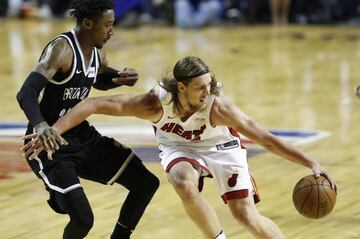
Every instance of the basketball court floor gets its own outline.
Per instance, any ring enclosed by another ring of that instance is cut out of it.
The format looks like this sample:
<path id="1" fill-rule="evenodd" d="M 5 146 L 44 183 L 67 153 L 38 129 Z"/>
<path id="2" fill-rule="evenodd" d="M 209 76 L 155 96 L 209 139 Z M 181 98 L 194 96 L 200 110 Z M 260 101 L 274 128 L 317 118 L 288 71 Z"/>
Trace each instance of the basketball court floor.
<path id="1" fill-rule="evenodd" d="M 330 171 L 337 181 L 339 189 L 336 205 L 332 213 L 324 218 L 316 220 L 307 219 L 298 214 L 292 203 L 292 188 L 301 177 L 311 174 L 310 170 L 265 152 L 259 147 L 244 138 L 251 154 L 249 163 L 259 188 L 262 200 L 258 205 L 259 212 L 273 219 L 290 239 L 360 239 L 360 150 L 358 144 L 360 140 L 360 101 L 353 96 L 353 89 L 360 81 L 360 30 L 354 27 L 328 26 L 290 26 L 277 29 L 271 26 L 255 26 L 221 27 L 186 31 L 165 27 L 144 27 L 133 30 L 116 29 L 115 34 L 107 46 L 110 65 L 120 69 L 126 66 L 135 68 L 139 71 L 140 79 L 135 87 L 124 87 L 104 92 L 93 90 L 91 96 L 125 93 L 138 93 L 150 90 L 167 68 L 171 68 L 179 58 L 189 55 L 199 56 L 209 65 L 219 81 L 223 83 L 225 94 L 245 112 L 274 133 L 297 145 L 310 157 L 317 160 Z M 63 228 L 67 222 L 68 217 L 53 213 L 46 203 L 48 196 L 41 181 L 31 172 L 19 150 L 26 119 L 16 102 L 15 95 L 32 68 L 46 43 L 59 33 L 69 30 L 74 24 L 70 21 L 32 21 L 0 20 L 0 134 L 0 239 L 46 239 L 61 238 Z M 88 120 L 105 134 L 109 135 L 132 147 L 144 159 L 146 166 L 160 178 L 161 185 L 134 233 L 132 238 L 145 239 L 198 239 L 203 238 L 200 232 L 189 220 L 177 196 L 165 177 L 157 157 L 156 142 L 149 122 L 127 117 L 115 117 L 95 115 Z M 119 208 L 127 193 L 121 186 L 106 186 L 83 180 L 81 181 L 94 211 L 95 223 L 87 238 L 96 239 L 108 238 L 117 217 Z M 203 194 L 215 209 L 229 239 L 252 238 L 232 217 L 227 207 L 220 198 L 215 184 L 210 178 L 206 182 Z"/>

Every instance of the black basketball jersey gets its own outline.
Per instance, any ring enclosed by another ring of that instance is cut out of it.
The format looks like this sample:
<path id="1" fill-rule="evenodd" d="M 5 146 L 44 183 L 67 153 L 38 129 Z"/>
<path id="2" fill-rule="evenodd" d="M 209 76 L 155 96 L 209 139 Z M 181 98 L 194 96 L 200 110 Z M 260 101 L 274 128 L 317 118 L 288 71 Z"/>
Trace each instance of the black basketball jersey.
<path id="1" fill-rule="evenodd" d="M 44 48 L 44 52 L 47 46 L 59 38 L 64 38 L 72 48 L 73 54 L 72 64 L 68 72 L 65 73 L 57 72 L 51 80 L 47 84 L 39 96 L 40 106 L 41 112 L 48 124 L 51 125 L 54 123 L 70 109 L 88 96 L 92 85 L 95 83 L 100 63 L 99 55 L 97 49 L 94 47 L 92 51 L 92 55 L 88 67 L 85 66 L 85 60 L 78 40 L 74 30 L 59 35 Z"/>

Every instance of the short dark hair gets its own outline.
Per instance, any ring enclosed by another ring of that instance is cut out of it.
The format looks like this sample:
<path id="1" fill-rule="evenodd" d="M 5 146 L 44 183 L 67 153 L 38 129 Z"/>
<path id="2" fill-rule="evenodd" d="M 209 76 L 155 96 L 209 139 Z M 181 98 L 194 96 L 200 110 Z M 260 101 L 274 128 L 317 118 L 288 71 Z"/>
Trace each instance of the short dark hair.
<path id="1" fill-rule="evenodd" d="M 108 10 L 113 9 L 115 5 L 114 4 L 112 0 L 72 0 L 71 4 L 70 5 L 70 15 L 76 18 L 78 24 L 82 22 L 84 18 L 92 19 L 96 19 L 102 15 L 104 11 Z"/>

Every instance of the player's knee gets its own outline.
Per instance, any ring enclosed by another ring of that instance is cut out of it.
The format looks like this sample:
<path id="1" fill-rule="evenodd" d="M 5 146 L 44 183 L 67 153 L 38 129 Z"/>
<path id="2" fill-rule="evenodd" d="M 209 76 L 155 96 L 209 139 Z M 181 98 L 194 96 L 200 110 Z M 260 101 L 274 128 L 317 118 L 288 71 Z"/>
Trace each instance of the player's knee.
<path id="1" fill-rule="evenodd" d="M 148 174 L 144 175 L 144 176 L 141 181 L 141 183 L 137 186 L 137 190 L 142 192 L 142 193 L 146 192 L 145 193 L 153 195 L 159 187 L 160 183 L 159 179 L 153 174 L 149 172 Z"/>
<path id="2" fill-rule="evenodd" d="M 195 183 L 191 180 L 186 178 L 178 177 L 177 178 L 175 174 L 175 177 L 171 177 L 169 178 L 170 182 L 174 188 L 175 190 L 183 200 L 193 200 L 199 193 L 198 189 Z"/>
<path id="3" fill-rule="evenodd" d="M 68 213 L 70 217 L 70 221 L 69 225 L 71 226 L 71 231 L 76 231 L 76 234 L 84 236 L 88 233 L 93 226 L 94 220 L 94 216 L 92 210 L 88 201 L 84 193 L 82 188 L 78 188 L 68 193 L 66 198 L 68 207 Z"/>
<path id="4" fill-rule="evenodd" d="M 92 212 L 89 212 L 91 213 L 87 213 L 89 214 L 83 217 L 78 221 L 78 225 L 81 230 L 85 233 L 86 233 L 85 235 L 90 231 L 93 226 L 94 222 L 94 217 Z"/>
<path id="5" fill-rule="evenodd" d="M 71 222 L 78 232 L 78 234 L 84 237 L 86 236 L 93 226 L 94 222 L 94 216 L 91 210 L 90 211 L 84 212 L 81 214 L 74 217 L 71 217 Z"/>
<path id="6" fill-rule="evenodd" d="M 84 228 L 86 228 L 91 229 L 93 225 L 94 221 L 94 215 L 91 209 L 84 211 L 80 218 L 79 217 L 80 221 L 79 222 L 81 223 Z"/>
<path id="7" fill-rule="evenodd" d="M 70 216 L 70 221 L 66 227 L 64 231 L 63 239 L 67 239 L 84 238 L 89 232 L 93 226 L 94 221 L 94 217 L 92 212 L 91 210 L 89 211 L 84 211 L 80 214 L 69 214 Z"/>
<path id="8" fill-rule="evenodd" d="M 246 213 L 242 212 L 236 212 L 234 213 L 233 214 L 234 218 L 241 224 L 245 225 L 246 226 L 250 226 L 252 222 L 252 219 L 250 214 L 245 212 Z"/>
<path id="9" fill-rule="evenodd" d="M 243 208 L 236 210 L 232 210 L 232 214 L 237 221 L 241 224 L 248 228 L 256 228 L 258 223 L 259 216 L 257 211 L 255 211 L 248 207 L 243 207 Z"/>

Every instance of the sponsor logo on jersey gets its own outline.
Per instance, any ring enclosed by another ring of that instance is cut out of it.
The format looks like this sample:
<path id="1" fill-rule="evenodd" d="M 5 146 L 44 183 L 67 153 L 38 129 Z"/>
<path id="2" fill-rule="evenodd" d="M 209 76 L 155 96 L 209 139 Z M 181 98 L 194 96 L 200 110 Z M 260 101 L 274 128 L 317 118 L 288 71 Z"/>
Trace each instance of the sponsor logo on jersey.
<path id="1" fill-rule="evenodd" d="M 205 118 L 195 118 L 194 121 L 196 122 L 205 123 Z"/>

